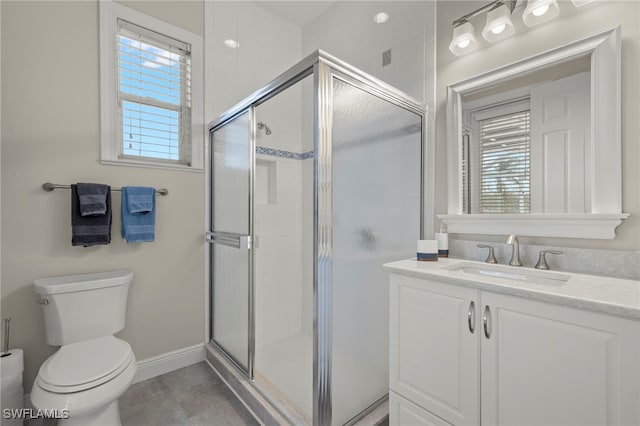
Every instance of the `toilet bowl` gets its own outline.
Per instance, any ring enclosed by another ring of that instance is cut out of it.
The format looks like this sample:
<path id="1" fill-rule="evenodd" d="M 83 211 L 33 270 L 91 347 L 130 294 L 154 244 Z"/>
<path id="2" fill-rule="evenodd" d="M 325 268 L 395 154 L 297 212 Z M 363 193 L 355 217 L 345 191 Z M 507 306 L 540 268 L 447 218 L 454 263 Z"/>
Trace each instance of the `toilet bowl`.
<path id="1" fill-rule="evenodd" d="M 137 370 L 136 358 L 128 343 L 111 335 L 123 328 L 128 288 L 133 276 L 128 270 L 104 273 L 78 275 L 36 280 L 34 285 L 44 312 L 47 343 L 62 346 L 42 364 L 31 391 L 31 401 L 36 409 L 47 410 L 61 417 L 58 424 L 62 426 L 84 425 L 117 426 L 121 424 L 117 400 L 131 384 Z"/>

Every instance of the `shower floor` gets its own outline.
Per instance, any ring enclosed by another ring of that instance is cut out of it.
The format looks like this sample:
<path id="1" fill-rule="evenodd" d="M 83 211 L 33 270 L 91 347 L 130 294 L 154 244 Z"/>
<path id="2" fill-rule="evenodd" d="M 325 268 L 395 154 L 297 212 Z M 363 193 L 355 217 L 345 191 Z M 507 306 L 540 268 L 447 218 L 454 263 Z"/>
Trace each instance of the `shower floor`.
<path id="1" fill-rule="evenodd" d="M 299 419 L 311 424 L 313 409 L 312 401 L 313 395 L 313 342 L 311 334 L 302 333 L 256 348 L 255 380 L 257 384 L 282 406 Z M 382 395 L 388 387 L 387 370 L 374 369 L 368 364 L 370 360 L 334 352 L 333 369 L 340 372 L 339 378 L 334 376 L 333 390 L 333 419 L 342 424 L 355 415 L 354 406 L 363 410 L 377 401 L 362 399 L 364 395 L 370 395 L 371 389 L 382 388 Z M 380 371 L 382 377 L 370 373 L 373 371 Z"/>
<path id="2" fill-rule="evenodd" d="M 262 387 L 286 409 L 300 419 L 304 419 L 307 424 L 311 424 L 312 415 L 313 369 L 313 356 L 312 352 L 313 344 L 312 335 L 300 333 L 272 343 L 256 348 L 255 371 L 256 383 Z"/>

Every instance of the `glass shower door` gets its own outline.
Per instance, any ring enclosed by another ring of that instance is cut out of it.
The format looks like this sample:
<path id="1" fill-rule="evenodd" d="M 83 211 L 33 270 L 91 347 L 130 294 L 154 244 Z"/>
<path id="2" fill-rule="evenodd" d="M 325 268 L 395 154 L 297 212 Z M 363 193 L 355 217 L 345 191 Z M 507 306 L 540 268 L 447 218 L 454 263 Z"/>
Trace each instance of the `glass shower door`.
<path id="1" fill-rule="evenodd" d="M 333 196 L 332 299 L 332 377 L 331 381 L 332 403 L 332 424 L 345 424 L 364 409 L 380 400 L 388 393 L 388 300 L 388 274 L 381 268 L 385 262 L 415 256 L 415 242 L 421 236 L 421 196 L 422 120 L 421 116 L 339 78 L 333 78 L 332 161 Z"/>
<path id="2" fill-rule="evenodd" d="M 252 110 L 248 110 L 212 131 L 211 168 L 211 209 L 210 228 L 206 239 L 211 243 L 210 258 L 211 300 L 211 339 L 219 347 L 250 377 L 253 375 L 251 357 L 253 342 L 252 275 L 252 221 L 253 153 L 251 137 L 251 118 Z"/>

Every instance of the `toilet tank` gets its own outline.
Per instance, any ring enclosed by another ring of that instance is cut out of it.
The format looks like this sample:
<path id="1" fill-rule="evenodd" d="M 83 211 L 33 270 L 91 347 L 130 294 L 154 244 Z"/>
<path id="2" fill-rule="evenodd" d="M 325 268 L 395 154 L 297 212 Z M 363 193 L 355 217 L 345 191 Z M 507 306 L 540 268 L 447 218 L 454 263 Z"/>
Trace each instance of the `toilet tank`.
<path id="1" fill-rule="evenodd" d="M 116 333 L 124 328 L 128 290 L 133 277 L 133 271 L 117 271 L 55 277 L 34 280 L 34 287 L 43 310 L 47 344 L 59 346 Z"/>

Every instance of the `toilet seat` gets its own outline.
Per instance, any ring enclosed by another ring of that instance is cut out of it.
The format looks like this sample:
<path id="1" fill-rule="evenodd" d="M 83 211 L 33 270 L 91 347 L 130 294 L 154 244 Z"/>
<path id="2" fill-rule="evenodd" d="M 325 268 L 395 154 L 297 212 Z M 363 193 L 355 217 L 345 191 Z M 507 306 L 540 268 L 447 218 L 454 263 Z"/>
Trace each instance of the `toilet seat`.
<path id="1" fill-rule="evenodd" d="M 126 342 L 110 335 L 62 346 L 59 350 L 45 361 L 40 368 L 37 380 L 39 386 L 48 391 L 56 393 L 69 393 L 78 392 L 98 386 L 107 382 L 118 376 L 131 362 L 134 357 L 130 345 Z"/>

